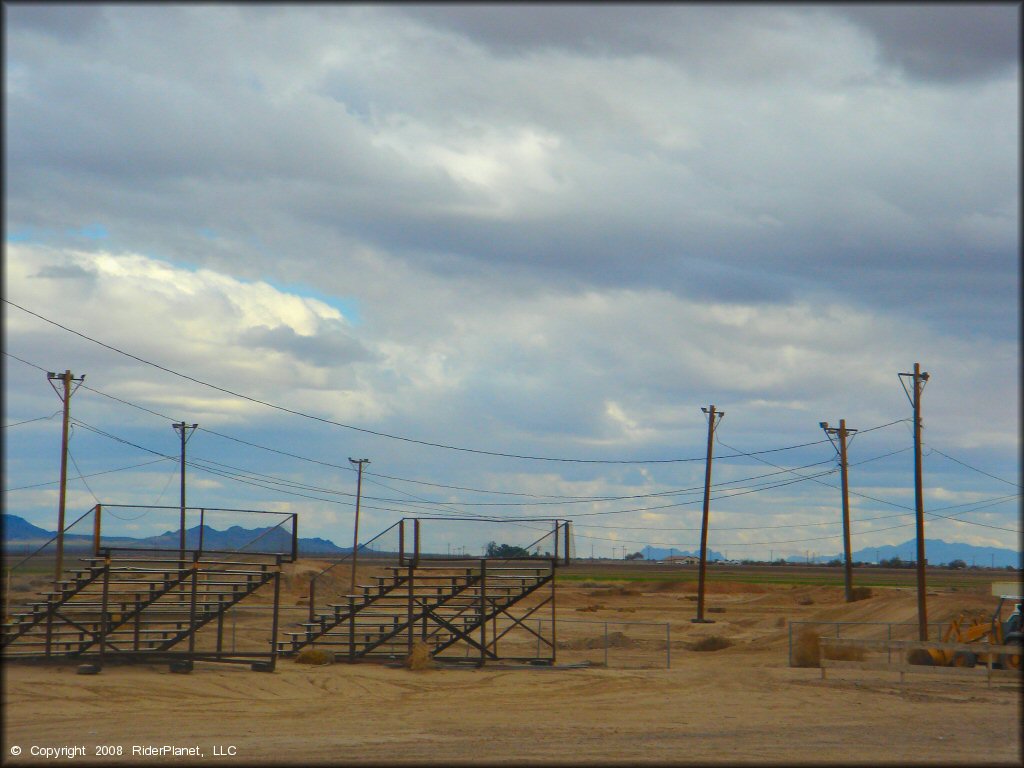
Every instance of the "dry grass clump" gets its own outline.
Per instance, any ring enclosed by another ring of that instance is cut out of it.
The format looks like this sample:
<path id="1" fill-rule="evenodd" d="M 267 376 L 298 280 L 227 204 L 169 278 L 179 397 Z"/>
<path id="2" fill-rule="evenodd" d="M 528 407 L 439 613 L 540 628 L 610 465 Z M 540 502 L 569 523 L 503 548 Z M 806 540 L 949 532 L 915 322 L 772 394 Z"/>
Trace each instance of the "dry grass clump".
<path id="1" fill-rule="evenodd" d="M 328 665 L 334 663 L 334 653 L 325 650 L 314 648 L 305 648 L 299 652 L 295 659 L 295 663 L 314 665 Z"/>
<path id="2" fill-rule="evenodd" d="M 734 644 L 728 639 L 718 635 L 711 635 L 702 638 L 691 643 L 686 646 L 690 651 L 718 651 L 729 647 Z"/>
<path id="3" fill-rule="evenodd" d="M 427 643 L 419 642 L 413 646 L 412 650 L 406 657 L 404 661 L 404 666 L 411 670 L 422 670 L 427 669 L 433 666 L 433 661 L 430 647 Z"/>
<path id="4" fill-rule="evenodd" d="M 818 633 L 812 630 L 804 629 L 798 635 L 793 647 L 793 665 L 799 667 L 820 667 L 821 652 L 820 647 L 820 637 Z"/>
<path id="5" fill-rule="evenodd" d="M 857 601 L 871 598 L 873 595 L 871 588 L 863 586 L 851 588 L 851 595 L 852 601 Z"/>
<path id="6" fill-rule="evenodd" d="M 813 605 L 815 601 L 809 596 L 805 596 L 797 600 L 797 604 L 802 606 Z"/>
<path id="7" fill-rule="evenodd" d="M 779 628 L 785 627 L 787 621 L 785 617 L 780 616 L 776 621 L 775 626 Z"/>
<path id="8" fill-rule="evenodd" d="M 722 606 L 711 606 L 705 609 L 709 613 L 726 613 L 726 608 Z"/>
<path id="9" fill-rule="evenodd" d="M 580 607 L 574 609 L 578 612 L 595 612 L 606 607 L 602 604 L 593 604 Z"/>

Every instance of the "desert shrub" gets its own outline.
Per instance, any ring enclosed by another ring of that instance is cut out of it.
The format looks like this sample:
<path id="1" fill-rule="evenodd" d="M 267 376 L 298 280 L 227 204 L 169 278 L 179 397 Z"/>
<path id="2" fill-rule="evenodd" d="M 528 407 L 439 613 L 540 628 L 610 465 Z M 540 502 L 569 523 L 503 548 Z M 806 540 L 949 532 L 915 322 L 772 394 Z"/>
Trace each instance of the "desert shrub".
<path id="1" fill-rule="evenodd" d="M 798 667 L 820 667 L 820 637 L 818 633 L 812 630 L 804 629 L 798 635 L 793 647 L 792 664 Z"/>
<path id="2" fill-rule="evenodd" d="M 786 626 L 786 618 L 784 617 L 779 617 L 776 621 L 775 626 L 781 628 Z"/>
<path id="3" fill-rule="evenodd" d="M 431 667 L 433 663 L 430 647 L 427 643 L 419 642 L 413 646 L 412 650 L 406 657 L 404 661 L 404 666 L 411 670 L 423 670 Z"/>
<path id="4" fill-rule="evenodd" d="M 865 600 L 871 598 L 873 595 L 871 587 L 859 586 L 851 588 L 851 597 L 853 601 Z"/>
<path id="5" fill-rule="evenodd" d="M 712 606 L 705 609 L 709 613 L 726 613 L 726 608 L 722 606 Z"/>
<path id="6" fill-rule="evenodd" d="M 595 612 L 599 610 L 604 608 L 603 604 L 593 604 L 574 609 L 579 612 Z"/>
<path id="7" fill-rule="evenodd" d="M 809 596 L 805 596 L 797 600 L 797 604 L 804 606 L 813 605 L 815 601 Z"/>
<path id="8" fill-rule="evenodd" d="M 711 635 L 699 639 L 687 645 L 687 648 L 692 651 L 715 651 L 724 649 L 734 645 L 731 641 L 721 636 L 715 635 Z"/>
<path id="9" fill-rule="evenodd" d="M 334 653 L 325 650 L 313 648 L 305 648 L 299 652 L 294 662 L 301 664 L 318 665 L 326 665 L 334 663 Z"/>

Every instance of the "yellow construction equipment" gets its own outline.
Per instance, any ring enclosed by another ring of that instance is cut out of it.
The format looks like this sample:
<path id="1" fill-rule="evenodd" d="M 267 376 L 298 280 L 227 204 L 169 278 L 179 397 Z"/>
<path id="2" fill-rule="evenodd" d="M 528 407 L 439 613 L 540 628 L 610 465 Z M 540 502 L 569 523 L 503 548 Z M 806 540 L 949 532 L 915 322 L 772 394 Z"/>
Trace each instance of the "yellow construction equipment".
<path id="1" fill-rule="evenodd" d="M 1006 653 L 994 654 L 985 652 L 984 645 L 1020 645 L 1022 641 L 1022 616 L 1020 595 L 1002 595 L 995 611 L 989 619 L 977 616 L 962 615 L 951 622 L 941 641 L 946 643 L 979 644 L 978 651 L 926 649 L 922 654 L 915 654 L 916 659 L 910 663 L 921 663 L 939 666 L 973 667 L 979 662 L 990 664 L 993 668 L 1012 669 L 1021 669 L 1021 653 Z M 1003 605 L 1014 604 L 1014 609 L 1006 621 L 1002 620 Z"/>

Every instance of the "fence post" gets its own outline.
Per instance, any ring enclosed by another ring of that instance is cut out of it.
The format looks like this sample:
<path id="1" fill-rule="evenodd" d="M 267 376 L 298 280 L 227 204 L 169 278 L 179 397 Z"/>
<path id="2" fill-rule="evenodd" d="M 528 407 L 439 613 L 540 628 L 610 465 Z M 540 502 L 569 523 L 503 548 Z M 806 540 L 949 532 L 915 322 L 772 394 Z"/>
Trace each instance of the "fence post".
<path id="1" fill-rule="evenodd" d="M 201 507 L 200 512 L 200 524 L 198 542 L 198 549 L 201 554 L 203 547 L 203 543 L 205 523 L 205 509 Z"/>
<path id="2" fill-rule="evenodd" d="M 399 521 L 399 543 L 398 547 L 399 553 L 399 560 L 398 564 L 400 568 L 405 565 L 405 548 L 404 544 L 405 520 L 404 518 Z"/>
<path id="3" fill-rule="evenodd" d="M 216 654 L 218 658 L 222 655 L 223 639 L 223 629 L 224 611 L 222 610 L 217 613 L 217 627 L 216 650 Z"/>
<path id="4" fill-rule="evenodd" d="M 98 557 L 101 535 L 101 505 L 98 503 L 95 507 L 95 512 L 93 538 L 93 555 Z"/>
<path id="5" fill-rule="evenodd" d="M 191 574 L 190 609 L 189 624 L 189 660 L 191 663 L 195 648 L 195 644 L 197 597 L 199 562 L 199 551 L 193 552 L 193 558 Z"/>
<path id="6" fill-rule="evenodd" d="M 486 650 L 487 646 L 486 637 L 486 617 L 487 613 L 486 596 L 486 573 L 487 563 L 486 559 L 480 559 L 480 616 L 481 620 L 480 629 L 480 664 L 482 667 L 486 660 Z"/>
<path id="7" fill-rule="evenodd" d="M 414 569 L 412 564 L 410 563 L 407 574 L 407 594 L 408 592 L 406 631 L 407 631 L 407 652 L 411 655 L 413 650 L 414 634 L 414 604 L 415 594 Z"/>
<path id="8" fill-rule="evenodd" d="M 277 652 L 277 642 L 280 600 L 281 564 L 281 555 L 276 556 L 277 564 L 277 569 L 274 575 L 274 604 L 272 618 L 271 636 L 270 640 L 271 648 L 271 652 L 270 667 L 272 672 L 276 668 Z"/>
<path id="9" fill-rule="evenodd" d="M 349 659 L 350 663 L 354 660 L 355 656 L 355 596 L 351 594 L 347 596 L 349 625 Z"/>
<path id="10" fill-rule="evenodd" d="M 109 585 L 111 564 L 109 555 L 105 558 L 104 565 L 104 571 L 102 589 L 100 620 L 99 632 L 100 636 L 99 659 L 99 666 L 103 665 L 107 633 L 109 621 L 108 618 Z"/>
<path id="11" fill-rule="evenodd" d="M 414 565 L 419 566 L 420 544 L 420 519 L 415 517 L 414 522 Z"/>

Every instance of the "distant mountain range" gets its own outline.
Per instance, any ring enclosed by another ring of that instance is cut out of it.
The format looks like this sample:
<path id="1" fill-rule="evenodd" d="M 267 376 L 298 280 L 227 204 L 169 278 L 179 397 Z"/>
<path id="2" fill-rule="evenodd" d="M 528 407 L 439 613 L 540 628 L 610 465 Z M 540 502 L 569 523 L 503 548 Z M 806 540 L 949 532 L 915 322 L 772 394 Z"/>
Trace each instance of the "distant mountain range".
<path id="1" fill-rule="evenodd" d="M 929 564 L 943 565 L 958 559 L 971 566 L 1004 568 L 1008 566 L 1022 568 L 1022 553 L 1010 549 L 978 546 L 956 542 L 948 542 L 938 539 L 925 539 L 926 558 Z M 911 539 L 899 544 L 864 548 L 851 553 L 853 561 L 871 563 L 898 557 L 904 561 L 916 561 L 916 539 Z M 645 546 L 639 550 L 647 560 L 663 560 L 671 556 L 690 556 L 699 557 L 699 552 L 675 548 L 664 548 Z M 801 563 L 809 562 L 820 563 L 843 559 L 843 554 L 830 555 L 796 555 L 786 558 L 786 562 Z M 728 559 L 721 553 L 709 548 L 707 552 L 708 562 Z"/>
<path id="2" fill-rule="evenodd" d="M 1008 566 L 1021 569 L 1022 557 L 1020 552 L 1005 548 L 983 547 L 963 543 L 925 538 L 925 554 L 927 562 L 934 565 L 943 565 L 959 559 L 971 566 L 1004 568 Z M 897 557 L 904 561 L 917 561 L 917 548 L 916 539 L 910 539 L 900 544 L 865 548 L 851 552 L 852 561 L 872 563 Z M 842 553 L 829 556 L 817 556 L 811 559 L 815 562 L 827 562 L 834 559 L 843 560 Z M 806 562 L 806 557 L 794 556 L 786 559 L 790 562 Z"/>
<path id="3" fill-rule="evenodd" d="M 291 550 L 291 537 L 288 532 L 279 528 L 273 529 L 269 527 L 250 529 L 235 526 L 223 531 L 207 526 L 202 526 L 203 549 L 232 551 L 245 547 L 259 538 L 252 547 L 274 552 L 285 552 Z M 2 518 L 4 549 L 40 546 L 55 535 L 55 531 L 49 531 L 34 525 L 17 515 L 3 513 Z M 103 537 L 104 543 L 114 546 L 142 546 L 148 548 L 176 549 L 179 542 L 179 531 L 166 531 L 159 535 L 142 538 L 120 537 Z M 343 554 L 351 551 L 351 547 L 342 549 L 329 540 L 317 537 L 301 538 L 297 541 L 300 554 Z M 197 548 L 199 540 L 200 525 L 186 530 L 186 548 Z M 91 534 L 65 534 L 65 545 L 92 542 Z"/>
<path id="4" fill-rule="evenodd" d="M 934 565 L 942 565 L 960 559 L 970 566 L 1022 568 L 1021 552 L 1003 548 L 983 547 L 934 539 L 925 539 L 927 561 Z M 290 551 L 291 541 L 288 532 L 280 529 L 261 528 L 251 529 L 235 526 L 223 531 L 203 526 L 203 549 L 232 551 L 246 546 L 263 534 L 256 545 L 269 551 Z M 43 529 L 14 514 L 2 514 L 3 547 L 8 551 L 40 546 L 54 536 L 56 532 Z M 910 539 L 901 544 L 862 548 L 851 553 L 853 561 L 872 563 L 897 557 L 904 561 L 916 561 L 916 540 Z M 178 547 L 179 531 L 166 531 L 160 535 L 143 538 L 118 537 L 114 538 L 104 537 L 104 542 L 112 546 L 137 546 L 172 549 Z M 327 554 L 338 555 L 351 552 L 351 547 L 339 547 L 329 540 L 317 537 L 300 538 L 298 543 L 300 555 Z M 699 551 L 646 546 L 638 550 L 647 560 L 662 560 L 672 556 L 699 556 Z M 791 556 L 785 560 L 796 563 L 812 562 L 821 563 L 843 559 L 842 553 L 833 555 Z M 91 534 L 67 534 L 65 546 L 91 543 Z M 199 540 L 199 525 L 186 530 L 186 548 L 196 548 Z M 708 548 L 707 555 L 708 561 L 719 561 L 727 558 L 720 552 Z"/>

